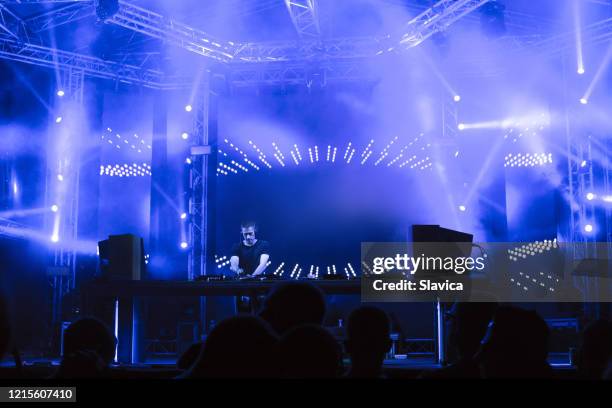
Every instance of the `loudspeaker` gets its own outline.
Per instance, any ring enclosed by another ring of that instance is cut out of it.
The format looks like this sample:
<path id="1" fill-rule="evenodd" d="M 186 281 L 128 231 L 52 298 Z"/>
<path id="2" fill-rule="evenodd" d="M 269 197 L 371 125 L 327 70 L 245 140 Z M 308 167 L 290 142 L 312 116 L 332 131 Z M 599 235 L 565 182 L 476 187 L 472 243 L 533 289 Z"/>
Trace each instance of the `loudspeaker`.
<path id="1" fill-rule="evenodd" d="M 473 239 L 473 235 L 471 234 L 443 228 L 438 225 L 413 225 L 412 230 L 413 252 L 413 256 L 418 256 L 422 254 L 427 256 L 450 257 L 469 257 L 471 252 Z"/>
<path id="2" fill-rule="evenodd" d="M 129 234 L 123 235 L 112 235 L 107 239 L 98 243 L 99 252 L 101 277 L 114 280 L 140 280 L 144 275 L 145 270 L 144 253 L 144 246 L 142 238 Z"/>

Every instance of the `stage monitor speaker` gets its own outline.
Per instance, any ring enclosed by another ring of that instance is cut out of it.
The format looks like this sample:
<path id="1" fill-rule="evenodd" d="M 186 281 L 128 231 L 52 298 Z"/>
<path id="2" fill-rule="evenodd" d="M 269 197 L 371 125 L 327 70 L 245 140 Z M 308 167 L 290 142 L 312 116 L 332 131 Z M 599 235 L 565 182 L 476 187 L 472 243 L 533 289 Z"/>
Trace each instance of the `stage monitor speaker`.
<path id="1" fill-rule="evenodd" d="M 100 274 L 102 278 L 117 280 L 140 280 L 144 275 L 145 270 L 144 253 L 144 246 L 142 238 L 130 234 L 112 235 L 107 239 L 98 243 L 100 263 Z"/>

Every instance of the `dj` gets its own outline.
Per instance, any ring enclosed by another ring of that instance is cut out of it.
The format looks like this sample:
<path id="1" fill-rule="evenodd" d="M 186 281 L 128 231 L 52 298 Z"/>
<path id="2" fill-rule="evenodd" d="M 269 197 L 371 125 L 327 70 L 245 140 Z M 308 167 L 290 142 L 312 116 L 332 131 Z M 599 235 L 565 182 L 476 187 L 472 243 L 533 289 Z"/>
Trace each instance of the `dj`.
<path id="1" fill-rule="evenodd" d="M 246 222 L 241 224 L 241 242 L 235 245 L 232 249 L 230 261 L 230 270 L 241 276 L 257 277 L 264 274 L 266 268 L 269 260 L 270 246 L 268 242 L 263 240 L 258 240 L 255 235 L 257 230 L 255 222 Z"/>

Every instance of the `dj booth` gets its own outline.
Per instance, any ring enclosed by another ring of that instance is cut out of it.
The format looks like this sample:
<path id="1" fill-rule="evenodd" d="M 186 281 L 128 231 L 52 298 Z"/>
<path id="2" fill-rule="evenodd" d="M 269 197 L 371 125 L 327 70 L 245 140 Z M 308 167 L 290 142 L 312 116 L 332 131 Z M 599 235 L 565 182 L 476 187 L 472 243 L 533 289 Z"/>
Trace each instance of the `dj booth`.
<path id="1" fill-rule="evenodd" d="M 90 316 L 99 316 L 100 304 L 109 303 L 114 304 L 114 330 L 118 340 L 117 351 L 117 362 L 132 364 L 143 362 L 142 354 L 139 349 L 140 340 L 142 336 L 141 307 L 140 297 L 199 297 L 222 296 L 255 296 L 264 295 L 284 280 L 231 280 L 209 281 L 166 281 L 144 280 L 96 280 L 82 284 L 81 289 L 81 310 L 83 315 Z M 327 280 L 307 279 L 308 282 L 318 287 L 325 295 L 358 295 L 361 290 L 360 280 Z"/>
<path id="2" fill-rule="evenodd" d="M 255 280 L 225 279 L 214 280 L 214 276 L 209 277 L 204 281 L 166 281 L 140 280 L 146 269 L 143 239 L 130 234 L 122 235 L 110 236 L 108 240 L 99 242 L 100 262 L 100 269 L 105 279 L 98 279 L 81 286 L 81 307 L 83 315 L 99 316 L 103 321 L 112 323 L 118 341 L 117 352 L 117 360 L 121 363 L 138 363 L 143 361 L 139 346 L 143 330 L 141 319 L 142 297 L 175 297 L 246 296 L 253 297 L 265 294 L 282 280 L 269 277 Z M 438 225 L 414 225 L 412 234 L 415 243 L 446 243 L 449 254 L 460 255 L 465 251 L 469 254 L 473 235 L 442 228 Z M 320 288 L 326 295 L 361 295 L 361 279 L 304 279 Z M 442 305 L 436 300 L 434 324 L 435 326 L 438 360 L 444 360 L 443 349 Z M 424 253 L 424 249 L 417 245 L 414 253 Z M 108 308 L 109 303 L 113 309 L 109 317 Z"/>

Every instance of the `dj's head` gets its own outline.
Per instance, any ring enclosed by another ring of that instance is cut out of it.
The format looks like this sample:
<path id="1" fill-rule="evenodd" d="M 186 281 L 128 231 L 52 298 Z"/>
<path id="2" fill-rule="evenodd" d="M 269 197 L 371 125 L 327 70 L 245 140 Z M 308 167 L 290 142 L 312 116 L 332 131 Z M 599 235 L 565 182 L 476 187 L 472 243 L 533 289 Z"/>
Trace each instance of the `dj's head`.
<path id="1" fill-rule="evenodd" d="M 256 238 L 257 226 L 255 222 L 248 221 L 250 222 L 243 222 L 241 225 L 241 234 L 242 238 L 247 245 L 252 245 L 256 242 Z"/>

